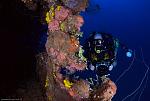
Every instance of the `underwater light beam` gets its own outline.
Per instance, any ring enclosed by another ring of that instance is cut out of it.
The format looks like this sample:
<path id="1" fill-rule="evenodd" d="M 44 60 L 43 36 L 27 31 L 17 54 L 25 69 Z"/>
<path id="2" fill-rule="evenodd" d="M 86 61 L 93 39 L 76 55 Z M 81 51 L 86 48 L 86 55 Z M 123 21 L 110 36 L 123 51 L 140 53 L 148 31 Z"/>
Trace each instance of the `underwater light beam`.
<path id="1" fill-rule="evenodd" d="M 141 47 L 141 51 L 142 61 L 147 68 L 147 69 L 143 78 L 140 84 L 133 92 L 129 94 L 121 100 L 124 101 L 136 93 L 141 87 L 146 77 L 148 76 L 149 70 L 150 67 L 147 65 L 144 59 L 144 57 L 143 52 Z"/>
<path id="2" fill-rule="evenodd" d="M 149 76 L 147 74 L 146 78 L 145 83 L 143 86 L 142 90 L 140 92 L 136 92 L 136 94 L 132 97 L 130 101 L 134 101 L 135 97 L 139 94 L 138 99 L 138 101 L 140 101 L 142 95 L 147 85 Z M 136 99 L 136 101 L 137 101 L 137 100 Z"/>
<path id="3" fill-rule="evenodd" d="M 127 69 L 124 70 L 122 74 L 121 72 L 121 74 L 115 82 L 116 83 L 129 71 L 132 67 L 133 64 L 135 60 L 135 50 L 134 52 L 133 56 L 134 54 L 132 61 Z"/>
<path id="4" fill-rule="evenodd" d="M 138 98 L 138 101 L 140 101 L 142 95 L 146 87 L 148 82 L 149 76 L 147 75 L 146 81 L 144 86 Z"/>
<path id="5" fill-rule="evenodd" d="M 143 87 L 140 92 L 137 92 L 131 100 L 132 101 L 133 101 L 138 94 L 139 94 L 138 99 L 138 101 L 142 100 L 141 99 L 142 94 L 143 94 L 148 82 L 149 76 L 149 75 L 148 73 L 146 77 L 145 84 L 144 83 Z M 137 100 L 136 99 L 136 101 L 137 101 Z"/>

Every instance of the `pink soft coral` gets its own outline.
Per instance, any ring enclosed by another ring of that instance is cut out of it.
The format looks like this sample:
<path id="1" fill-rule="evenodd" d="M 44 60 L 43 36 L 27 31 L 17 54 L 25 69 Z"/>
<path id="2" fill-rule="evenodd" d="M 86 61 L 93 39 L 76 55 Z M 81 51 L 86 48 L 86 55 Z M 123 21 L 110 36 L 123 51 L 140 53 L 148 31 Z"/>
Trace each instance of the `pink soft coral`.
<path id="1" fill-rule="evenodd" d="M 99 85 L 99 87 L 96 91 L 95 90 L 91 96 L 91 100 L 94 101 L 111 101 L 111 100 L 116 93 L 117 87 L 114 82 L 110 80 L 110 79 L 106 77 L 102 77 L 102 83 L 100 87 Z"/>
<path id="2" fill-rule="evenodd" d="M 68 65 L 69 66 L 65 67 L 71 71 L 80 70 L 84 70 L 86 66 L 87 65 L 83 62 L 79 62 L 77 58 L 73 58 L 67 57 L 67 61 Z"/>
<path id="3" fill-rule="evenodd" d="M 78 15 L 79 16 L 75 15 L 72 15 L 68 16 L 68 18 L 63 22 L 64 26 L 64 31 L 67 32 L 73 32 L 73 33 L 77 31 L 80 31 L 80 27 L 82 26 L 84 22 L 83 17 L 82 17 Z"/>
<path id="4" fill-rule="evenodd" d="M 82 26 L 84 22 L 83 17 L 79 16 L 75 16 L 76 22 L 75 21 L 75 26 L 78 30 L 79 32 L 80 30 L 81 25 Z"/>
<path id="5" fill-rule="evenodd" d="M 59 22 L 57 20 L 53 19 L 48 25 L 48 30 L 52 32 L 59 30 Z"/>
<path id="6" fill-rule="evenodd" d="M 59 21 L 62 21 L 66 19 L 69 14 L 70 11 L 62 6 L 60 6 L 60 9 L 56 8 L 55 11 L 55 19 Z"/>
<path id="7" fill-rule="evenodd" d="M 80 81 L 76 81 L 76 83 L 71 87 L 73 88 L 69 89 L 69 93 L 72 97 L 76 99 L 76 101 L 81 101 L 81 99 L 86 98 L 90 97 L 89 96 L 89 93 L 90 87 L 87 81 L 81 80 Z"/>
<path id="8" fill-rule="evenodd" d="M 61 65 L 65 62 L 66 58 L 66 54 L 63 52 L 56 50 L 58 49 L 50 48 L 49 50 L 49 54 L 51 57 L 53 62 L 58 65 Z"/>

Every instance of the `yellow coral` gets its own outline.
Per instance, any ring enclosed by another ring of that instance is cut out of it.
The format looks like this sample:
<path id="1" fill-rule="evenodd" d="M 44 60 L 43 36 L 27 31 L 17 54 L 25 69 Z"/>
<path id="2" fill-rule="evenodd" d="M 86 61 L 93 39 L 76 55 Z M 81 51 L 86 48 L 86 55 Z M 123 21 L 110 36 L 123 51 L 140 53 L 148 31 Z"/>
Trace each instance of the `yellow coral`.
<path id="1" fill-rule="evenodd" d="M 66 88 L 72 88 L 70 87 L 74 84 L 73 83 L 66 79 L 64 80 L 63 81 Z"/>
<path id="2" fill-rule="evenodd" d="M 78 54 L 79 58 L 85 62 L 88 60 L 83 56 L 84 50 L 83 51 L 82 46 L 80 46 L 79 49 L 79 53 Z"/>
<path id="3" fill-rule="evenodd" d="M 55 16 L 54 7 L 55 6 L 51 6 L 50 9 L 46 14 L 46 18 L 45 19 L 48 24 L 51 20 L 52 22 L 53 17 Z"/>
<path id="4" fill-rule="evenodd" d="M 48 82 L 49 80 L 47 76 L 45 83 L 45 88 L 48 87 Z"/>
<path id="5" fill-rule="evenodd" d="M 60 29 L 63 31 L 65 31 L 65 23 L 61 23 L 60 25 Z"/>
<path id="6" fill-rule="evenodd" d="M 57 10 L 60 11 L 61 7 L 62 6 L 57 6 Z"/>
<path id="7" fill-rule="evenodd" d="M 51 6 L 50 9 L 50 11 L 54 11 L 54 6 Z"/>
<path id="8" fill-rule="evenodd" d="M 46 14 L 46 18 L 45 19 L 48 24 L 51 20 L 50 13 L 48 11 Z"/>
<path id="9" fill-rule="evenodd" d="M 52 11 L 51 16 L 54 17 L 55 15 L 54 11 L 53 13 Z"/>
<path id="10" fill-rule="evenodd" d="M 53 77 L 56 78 L 56 73 L 53 73 Z"/>
<path id="11" fill-rule="evenodd" d="M 48 97 L 48 101 L 52 101 L 52 96 L 49 95 Z"/>

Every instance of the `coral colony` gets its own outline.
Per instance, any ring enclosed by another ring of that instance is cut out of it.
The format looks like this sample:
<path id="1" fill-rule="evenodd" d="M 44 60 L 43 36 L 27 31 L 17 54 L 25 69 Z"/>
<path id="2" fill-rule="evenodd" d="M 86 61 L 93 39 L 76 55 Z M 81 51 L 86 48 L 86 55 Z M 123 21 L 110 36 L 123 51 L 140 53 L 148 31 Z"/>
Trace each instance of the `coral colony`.
<path id="1" fill-rule="evenodd" d="M 89 83 L 87 80 L 81 79 L 80 80 L 70 79 L 67 75 L 63 75 L 61 72 L 62 69 L 64 69 L 70 73 L 75 73 L 76 71 L 80 71 L 84 70 L 87 66 L 87 62 L 86 58 L 82 55 L 84 51 L 81 46 L 79 40 L 83 33 L 81 32 L 80 31 L 80 27 L 83 25 L 84 21 L 83 17 L 79 15 L 80 12 L 85 10 L 85 9 L 88 5 L 88 0 L 41 0 L 40 2 L 44 9 L 41 16 L 41 20 L 47 24 L 48 28 L 47 35 L 48 35 L 47 40 L 45 47 L 46 47 L 46 52 L 41 55 L 39 55 L 42 62 L 43 60 L 43 65 L 39 66 L 38 69 L 39 77 L 41 81 L 41 85 L 44 93 L 46 97 L 46 100 L 51 101 L 111 101 L 111 100 L 116 93 L 117 88 L 114 82 L 112 81 L 107 77 L 106 76 L 102 77 L 102 82 L 97 88 L 93 89 L 92 90 Z M 35 10 L 36 8 L 36 2 L 38 1 L 27 0 L 22 1 L 30 8 L 28 9 Z"/>

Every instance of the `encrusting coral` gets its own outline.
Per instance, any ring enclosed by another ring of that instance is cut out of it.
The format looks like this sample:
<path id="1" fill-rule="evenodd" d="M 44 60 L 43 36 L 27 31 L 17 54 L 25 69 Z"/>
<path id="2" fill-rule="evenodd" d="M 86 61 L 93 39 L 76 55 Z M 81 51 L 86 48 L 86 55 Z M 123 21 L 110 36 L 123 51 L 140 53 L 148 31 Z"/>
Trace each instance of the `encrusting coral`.
<path id="1" fill-rule="evenodd" d="M 85 10 L 88 4 L 88 0 L 42 0 L 40 1 L 39 1 L 42 7 L 43 8 L 47 7 L 48 8 L 43 11 L 44 23 L 45 21 L 48 27 L 47 36 L 48 34 L 47 40 L 45 45 L 46 49 L 46 55 L 40 55 L 39 61 L 40 60 L 42 60 L 44 65 L 45 66 L 41 65 L 43 63 L 37 63 L 40 64 L 37 68 L 37 73 L 39 77 L 43 91 L 45 92 L 46 99 L 49 101 L 111 101 L 112 98 L 116 93 L 117 88 L 114 82 L 109 79 L 110 78 L 104 77 L 102 78 L 102 82 L 100 86 L 96 89 L 94 91 L 90 91 L 90 87 L 89 83 L 85 80 L 72 80 L 72 81 L 66 76 L 65 78 L 61 73 L 60 75 L 60 70 L 61 68 L 65 68 L 71 72 L 72 73 L 84 70 L 87 66 L 87 60 L 83 55 L 84 50 L 83 50 L 81 45 L 80 44 L 79 39 L 82 35 L 84 33 L 80 32 L 80 27 L 83 25 L 84 21 L 83 17 L 79 15 L 80 12 Z M 21 0 L 31 9 L 36 9 L 36 2 L 33 0 Z M 42 18 L 41 16 L 41 20 L 43 20 Z"/>

